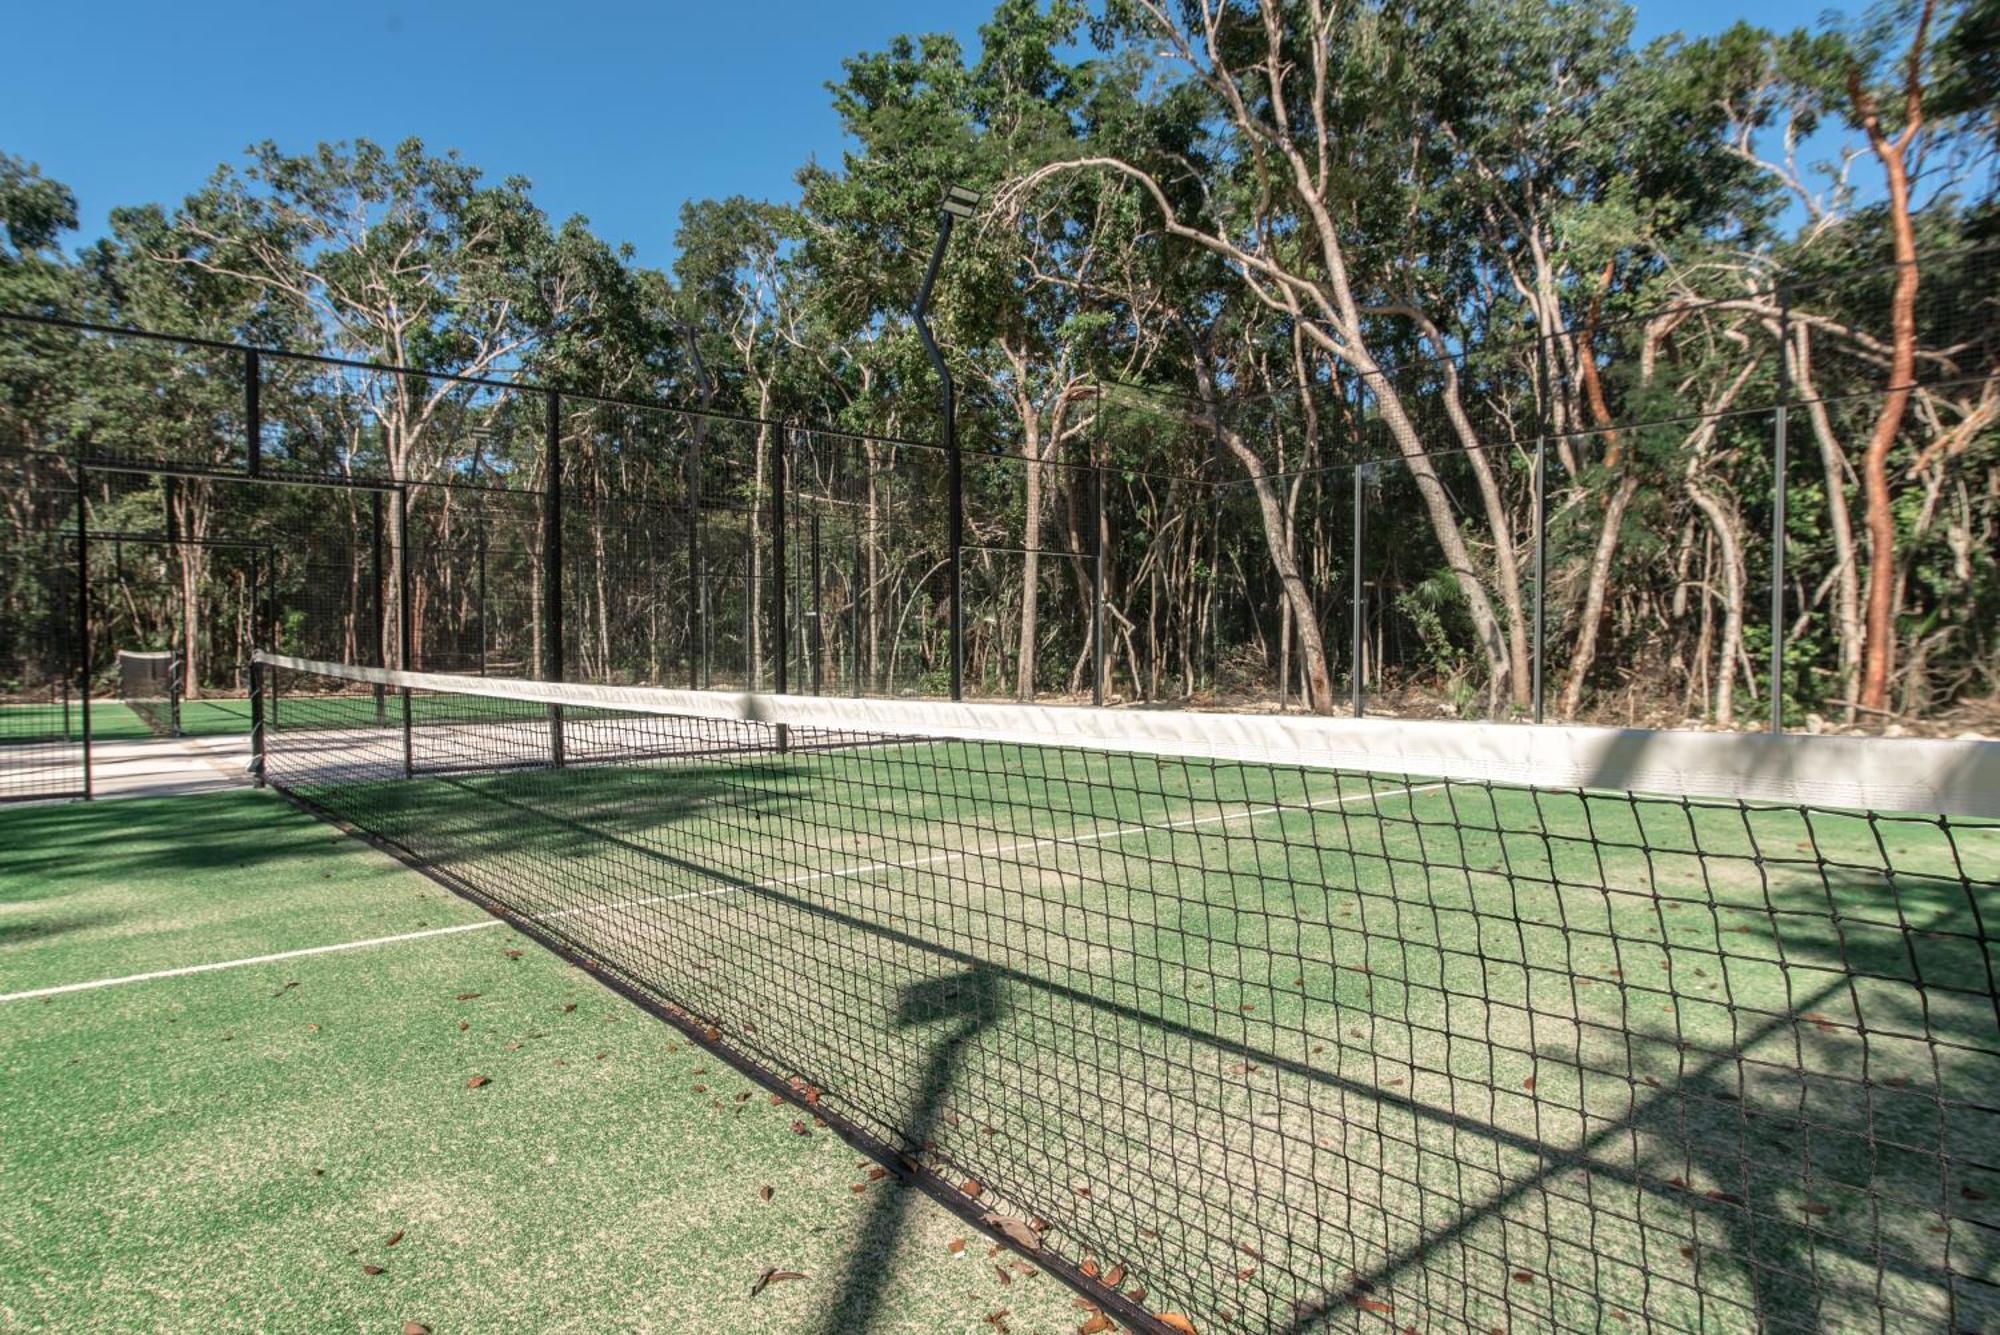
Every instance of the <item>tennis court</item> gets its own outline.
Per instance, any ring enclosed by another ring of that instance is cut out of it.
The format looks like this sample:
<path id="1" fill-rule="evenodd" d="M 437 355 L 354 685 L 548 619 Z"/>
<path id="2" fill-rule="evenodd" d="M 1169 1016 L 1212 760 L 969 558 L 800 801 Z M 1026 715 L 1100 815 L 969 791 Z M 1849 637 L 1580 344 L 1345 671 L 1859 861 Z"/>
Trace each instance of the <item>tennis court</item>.
<path id="1" fill-rule="evenodd" d="M 1066 1288 L 1000 1254 L 970 1226 L 884 1176 L 837 1138 L 639 1010 L 442 888 L 263 792 L 0 809 L 0 1121 L 0 1330 L 399 1330 L 412 1321 L 436 1330 L 774 1329 L 992 1335 L 994 1312 L 1018 1335 L 1072 1331 L 1081 1319 Z"/>
<path id="2" fill-rule="evenodd" d="M 274 784 L 501 912 L 877 1139 L 910 1167 L 1014 1223 L 1043 1259 L 1150 1312 L 1186 1312 L 1201 1329 L 1434 1328 L 1809 1328 L 1906 1323 L 1976 1329 L 1996 1321 L 2000 1119 L 1987 1106 L 1997 1047 L 1987 928 L 2000 880 L 2000 827 L 1985 821 L 1759 800 L 1788 785 L 1816 795 L 1851 774 L 1739 774 L 1748 798 L 1666 798 L 1252 759 L 1256 720 L 1224 720 L 1212 755 L 1178 741 L 980 740 L 961 706 L 908 710 L 912 723 L 971 736 L 886 732 L 887 705 L 802 724 L 602 707 L 603 691 L 356 672 L 345 679 L 285 671 L 266 760 Z M 1839 761 L 1844 750 L 1798 739 L 1808 760 Z M 1925 761 L 1987 752 L 1911 751 Z"/>

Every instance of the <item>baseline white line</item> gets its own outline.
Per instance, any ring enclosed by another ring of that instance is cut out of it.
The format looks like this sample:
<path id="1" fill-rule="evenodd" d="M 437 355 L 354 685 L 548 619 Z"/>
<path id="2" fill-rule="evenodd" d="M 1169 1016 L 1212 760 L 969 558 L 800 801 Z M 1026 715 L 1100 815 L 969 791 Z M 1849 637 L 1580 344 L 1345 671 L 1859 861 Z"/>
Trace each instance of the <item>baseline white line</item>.
<path id="1" fill-rule="evenodd" d="M 0 994 L 0 1003 L 270 963 L 306 957 L 368 948 L 425 938 L 493 928 L 507 925 L 502 919 L 492 919 L 356 941 L 338 943 L 225 961 L 221 961 Z"/>
<path id="2" fill-rule="evenodd" d="M 749 886 L 731 885 L 669 895 L 651 896 L 624 903 L 559 910 L 541 915 L 518 915 L 525 922 L 545 922 L 570 917 L 621 913 L 644 907 L 748 891 L 790 888 L 833 879 L 854 879 L 885 871 L 909 871 L 958 859 L 999 856 L 1037 846 L 1083 845 L 1168 830 L 1182 830 L 1235 822 L 1285 812 L 1343 806 L 1355 801 L 1412 795 L 1445 787 L 1443 782 L 1353 795 L 1290 806 L 1267 806 L 1241 811 L 1146 825 L 1127 825 L 1079 836 L 1047 836 L 1024 839 L 990 848 L 953 850 L 914 860 L 865 863 L 849 867 L 812 872 Z M 493 918 L 483 921 L 225 961 L 221 961 L 0 994 L 0 1005 L 9 1002 L 312 957 L 510 925 L 503 919 Z"/>

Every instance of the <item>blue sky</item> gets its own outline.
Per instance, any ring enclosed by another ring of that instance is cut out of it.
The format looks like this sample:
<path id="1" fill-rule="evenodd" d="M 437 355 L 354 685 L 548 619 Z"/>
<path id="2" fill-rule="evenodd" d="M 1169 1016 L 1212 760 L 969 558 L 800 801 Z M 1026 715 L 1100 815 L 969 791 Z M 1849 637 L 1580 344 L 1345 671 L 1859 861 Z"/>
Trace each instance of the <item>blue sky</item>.
<path id="1" fill-rule="evenodd" d="M 952 30 L 972 41 L 993 0 L 759 0 L 743 3 L 438 2 L 356 0 L 337 6 L 282 0 L 247 3 L 74 1 L 12 6 L 4 26 L 12 49 L 0 90 L 0 149 L 31 160 L 78 192 L 85 237 L 101 233 L 113 205 L 175 201 L 254 140 L 272 138 L 295 152 L 321 140 L 368 137 L 388 144 L 415 133 L 436 150 L 454 146 L 491 175 L 525 174 L 552 217 L 583 213 L 607 240 L 633 242 L 645 263 L 670 263 L 673 222 L 684 199 L 733 194 L 794 199 L 793 171 L 810 157 L 836 161 L 843 141 L 824 88 L 849 54 L 881 47 L 895 33 Z M 1745 13 L 1741 0 L 1636 0 L 1641 34 L 1716 32 Z M 1816 23 L 1825 0 L 1763 0 L 1750 15 L 1771 27 Z"/>

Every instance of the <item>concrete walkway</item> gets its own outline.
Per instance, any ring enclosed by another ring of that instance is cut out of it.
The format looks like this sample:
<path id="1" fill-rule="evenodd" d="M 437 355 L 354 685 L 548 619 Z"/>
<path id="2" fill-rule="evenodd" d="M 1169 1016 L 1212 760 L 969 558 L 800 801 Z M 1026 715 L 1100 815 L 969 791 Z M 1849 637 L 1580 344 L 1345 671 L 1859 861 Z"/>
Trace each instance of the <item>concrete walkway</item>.
<path id="1" fill-rule="evenodd" d="M 185 795 L 250 785 L 248 735 L 212 737 L 95 742 L 92 747 L 92 789 L 96 799 Z"/>

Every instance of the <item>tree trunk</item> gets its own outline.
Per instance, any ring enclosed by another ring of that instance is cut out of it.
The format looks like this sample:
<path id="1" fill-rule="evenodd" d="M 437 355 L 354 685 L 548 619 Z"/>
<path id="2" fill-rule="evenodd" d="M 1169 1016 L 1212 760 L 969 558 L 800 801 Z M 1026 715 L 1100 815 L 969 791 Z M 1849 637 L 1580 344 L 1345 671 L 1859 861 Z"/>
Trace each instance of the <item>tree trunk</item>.
<path id="1" fill-rule="evenodd" d="M 1638 488 L 1638 478 L 1628 473 L 1619 481 L 1607 503 L 1601 529 L 1590 567 L 1577 642 L 1568 669 L 1560 704 L 1563 718 L 1574 718 L 1579 710 L 1586 680 L 1593 664 L 1609 581 L 1625 513 Z"/>
<path id="2" fill-rule="evenodd" d="M 1023 534 L 1024 550 L 1020 596 L 1020 628 L 1016 669 L 1015 698 L 1024 703 L 1034 700 L 1042 511 L 1041 435 L 1039 417 L 1031 405 L 1023 402 L 1022 407 L 1025 510 Z"/>
<path id="3" fill-rule="evenodd" d="M 1721 555 L 1724 583 L 1724 621 L 1721 642 L 1716 652 L 1717 672 L 1714 705 L 1714 720 L 1722 726 L 1733 726 L 1733 692 L 1743 625 L 1746 572 L 1736 517 L 1730 507 L 1691 480 L 1686 487 L 1690 498 L 1706 517 L 1716 536 Z"/>
<path id="4" fill-rule="evenodd" d="M 1873 97 L 1862 88 L 1860 70 L 1849 68 L 1848 94 L 1884 173 L 1889 198 L 1887 206 L 1897 270 L 1891 301 L 1891 350 L 1888 390 L 1863 457 L 1862 476 L 1871 557 L 1866 611 L 1866 640 L 1861 671 L 1859 703 L 1868 710 L 1886 710 L 1895 649 L 1894 634 L 1897 594 L 1897 570 L 1893 500 L 1888 478 L 1888 457 L 1898 436 L 1911 394 L 1916 346 L 1915 305 L 1919 282 L 1908 167 L 1909 151 L 1922 126 L 1922 56 L 1936 0 L 1925 0 L 1906 62 L 1904 126 L 1893 141 L 1885 136 Z"/>
<path id="5" fill-rule="evenodd" d="M 1811 353 L 1811 330 L 1801 328 L 1794 356 L 1792 381 L 1799 387 L 1820 453 L 1825 482 L 1828 522 L 1835 555 L 1835 607 L 1841 687 L 1846 722 L 1855 718 L 1854 693 L 1858 684 L 1864 634 L 1861 610 L 1859 564 L 1847 489 L 1851 474 L 1846 454 L 1837 436 L 1825 403 L 1814 384 Z"/>

